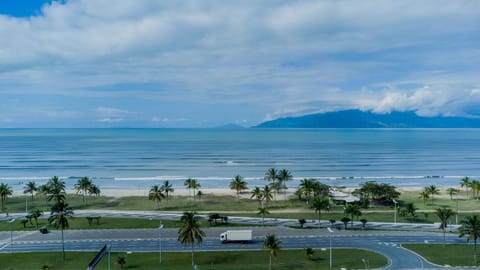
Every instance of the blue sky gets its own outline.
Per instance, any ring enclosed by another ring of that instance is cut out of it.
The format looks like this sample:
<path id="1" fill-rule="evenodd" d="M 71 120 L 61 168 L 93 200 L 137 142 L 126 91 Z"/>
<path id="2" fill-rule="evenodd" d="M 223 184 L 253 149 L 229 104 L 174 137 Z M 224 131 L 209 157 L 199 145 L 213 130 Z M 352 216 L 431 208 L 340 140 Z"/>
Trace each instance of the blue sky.
<path id="1" fill-rule="evenodd" d="M 409 0 L 321 1 L 229 1 L 71 0 L 67 1 L 13 0 L 0 0 L 0 127 L 210 127 L 230 123 L 250 126 L 272 118 L 346 109 L 358 109 L 384 113 L 392 111 L 414 111 L 423 116 L 440 115 L 480 116 L 480 1 Z"/>

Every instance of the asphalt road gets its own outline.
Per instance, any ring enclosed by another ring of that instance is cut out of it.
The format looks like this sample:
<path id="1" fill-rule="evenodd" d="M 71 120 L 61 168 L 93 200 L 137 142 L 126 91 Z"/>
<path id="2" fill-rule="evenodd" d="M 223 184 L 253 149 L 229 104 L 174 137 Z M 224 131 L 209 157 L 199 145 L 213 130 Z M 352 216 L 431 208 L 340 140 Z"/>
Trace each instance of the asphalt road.
<path id="1" fill-rule="evenodd" d="M 253 227 L 254 241 L 248 244 L 235 243 L 221 244 L 219 240 L 219 234 L 227 229 L 221 228 L 205 229 L 207 236 L 201 245 L 195 246 L 196 250 L 261 250 L 263 238 L 267 233 L 275 233 L 281 241 L 282 249 L 302 249 L 306 247 L 312 247 L 316 249 L 328 249 L 331 236 L 333 248 L 356 248 L 365 249 L 377 252 L 389 258 L 389 265 L 384 269 L 414 269 L 439 268 L 427 262 L 413 253 L 401 247 L 400 243 L 443 243 L 443 235 L 438 233 L 418 232 L 353 231 L 343 230 L 336 230 L 332 235 L 325 229 L 298 230 L 277 226 L 279 227 Z M 97 251 L 105 244 L 111 245 L 112 251 L 139 252 L 151 251 L 159 252 L 161 242 L 162 251 L 190 251 L 190 247 L 183 246 L 177 241 L 178 229 L 161 229 L 162 236 L 160 241 L 160 229 L 139 229 L 137 230 L 71 230 L 65 231 L 65 249 L 71 251 Z M 0 252 L 61 251 L 61 237 L 59 231 L 53 231 L 45 235 L 35 232 L 14 232 L 13 237 L 13 245 L 10 245 L 10 235 L 7 231 L 0 233 Z M 465 239 L 458 238 L 458 236 L 447 236 L 446 243 L 465 243 Z"/>

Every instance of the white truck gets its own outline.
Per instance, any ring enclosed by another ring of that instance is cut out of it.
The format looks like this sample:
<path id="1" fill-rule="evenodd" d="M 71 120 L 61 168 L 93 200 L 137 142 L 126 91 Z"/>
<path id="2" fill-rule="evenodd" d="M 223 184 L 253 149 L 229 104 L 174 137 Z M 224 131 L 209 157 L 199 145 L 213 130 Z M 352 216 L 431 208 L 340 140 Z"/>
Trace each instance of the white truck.
<path id="1" fill-rule="evenodd" d="M 220 234 L 220 239 L 222 243 L 233 242 L 248 242 L 252 241 L 252 230 L 229 230 Z"/>

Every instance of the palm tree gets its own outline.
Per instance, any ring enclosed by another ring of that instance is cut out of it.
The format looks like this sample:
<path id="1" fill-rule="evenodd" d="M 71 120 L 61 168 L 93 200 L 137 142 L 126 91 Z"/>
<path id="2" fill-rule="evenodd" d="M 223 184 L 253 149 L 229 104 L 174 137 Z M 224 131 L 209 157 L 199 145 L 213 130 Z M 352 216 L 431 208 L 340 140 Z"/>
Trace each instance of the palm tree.
<path id="1" fill-rule="evenodd" d="M 36 209 L 31 210 L 30 215 L 35 221 L 36 227 L 38 230 L 38 218 L 43 215 L 43 212 L 41 210 L 36 208 Z"/>
<path id="2" fill-rule="evenodd" d="M 48 189 L 48 195 L 47 197 L 48 201 L 55 200 L 57 203 L 65 200 L 66 193 L 65 192 L 65 182 L 61 180 L 56 176 L 55 176 L 50 179 L 46 185 L 47 185 Z"/>
<path id="3" fill-rule="evenodd" d="M 351 225 L 353 228 L 353 224 L 354 216 L 356 216 L 357 217 L 362 215 L 361 211 L 359 206 L 355 204 L 349 204 L 345 209 L 345 214 L 351 216 Z"/>
<path id="4" fill-rule="evenodd" d="M 471 182 L 472 196 L 478 200 L 478 195 L 480 191 L 480 181 L 476 180 L 474 180 Z"/>
<path id="5" fill-rule="evenodd" d="M 428 191 L 423 191 L 419 194 L 419 198 L 423 200 L 424 204 L 425 205 L 426 205 L 426 201 L 430 198 L 429 193 L 426 192 Z"/>
<path id="6" fill-rule="evenodd" d="M 25 194 L 30 193 L 31 195 L 31 196 L 32 202 L 34 198 L 34 194 L 37 190 L 38 189 L 35 182 L 33 181 L 31 181 L 26 184 L 26 185 L 23 193 Z"/>
<path id="7" fill-rule="evenodd" d="M 157 209 L 159 206 L 159 204 L 162 199 L 166 197 L 165 196 L 163 193 L 163 189 L 158 185 L 153 185 L 149 191 L 149 194 L 148 199 L 153 201 L 157 203 Z"/>
<path id="8" fill-rule="evenodd" d="M 447 188 L 447 192 L 449 195 L 451 200 L 453 200 L 453 195 L 456 195 L 459 191 L 458 189 L 452 188 Z"/>
<path id="9" fill-rule="evenodd" d="M 7 185 L 9 184 L 0 183 L 0 193 L 1 203 L 2 211 L 5 210 L 5 206 L 7 197 L 12 195 L 13 194 L 13 190 Z"/>
<path id="10" fill-rule="evenodd" d="M 88 191 L 92 184 L 92 181 L 87 177 L 83 177 L 78 180 L 77 185 L 76 183 L 74 187 L 75 189 L 77 194 L 80 193 L 82 193 L 83 197 L 83 203 L 85 204 L 86 202 L 85 197 Z"/>
<path id="11" fill-rule="evenodd" d="M 198 194 L 202 195 L 204 194 L 200 192 L 200 189 L 199 192 L 201 193 L 196 193 L 197 192 L 195 191 L 201 187 L 200 183 L 195 179 L 193 179 L 191 183 L 191 188 L 193 189 L 193 193 L 194 199 L 195 201 L 195 198 L 196 194 L 198 195 Z"/>
<path id="12" fill-rule="evenodd" d="M 264 200 L 267 205 L 273 198 L 272 191 L 269 185 L 265 185 L 265 186 L 262 191 L 262 203 Z"/>
<path id="13" fill-rule="evenodd" d="M 349 223 L 351 219 L 347 217 L 343 217 L 339 220 L 344 223 L 344 226 L 346 230 L 347 228 L 348 221 Z"/>
<path id="14" fill-rule="evenodd" d="M 330 204 L 329 198 L 327 197 L 315 197 L 312 202 L 311 208 L 315 210 L 316 213 L 318 213 L 318 223 L 320 224 L 321 215 L 321 211 L 324 210 L 329 210 Z"/>
<path id="15" fill-rule="evenodd" d="M 100 195 L 101 191 L 97 185 L 93 184 L 89 187 L 88 192 L 89 194 L 95 196 L 95 197 Z"/>
<path id="16" fill-rule="evenodd" d="M 427 192 L 430 196 L 431 194 L 431 202 L 433 206 L 434 195 L 438 195 L 440 194 L 440 190 L 434 185 L 430 185 L 430 186 L 425 187 L 425 192 Z"/>
<path id="17" fill-rule="evenodd" d="M 255 187 L 251 192 L 251 197 L 249 198 L 255 198 L 260 204 L 263 198 L 263 194 L 262 190 L 258 187 Z"/>
<path id="18" fill-rule="evenodd" d="M 278 185 L 277 186 L 278 175 L 278 171 L 274 168 L 269 168 L 265 174 L 265 175 L 264 179 L 267 180 L 274 189 L 275 191 L 275 196 L 277 191 Z"/>
<path id="19" fill-rule="evenodd" d="M 191 253 L 192 263 L 192 269 L 195 269 L 194 256 L 194 242 L 201 244 L 204 236 L 205 238 L 205 232 L 200 229 L 199 221 L 200 217 L 196 216 L 196 212 L 189 211 L 191 212 L 184 212 L 181 218 L 182 226 L 178 232 L 178 241 L 185 245 L 191 245 L 191 249 L 192 255 Z"/>
<path id="20" fill-rule="evenodd" d="M 361 224 L 362 222 L 362 228 L 364 229 L 366 224 L 368 220 L 364 218 L 362 218 L 363 219 L 360 219 Z"/>
<path id="21" fill-rule="evenodd" d="M 314 254 L 314 249 L 310 247 L 307 247 L 303 250 L 305 250 L 305 253 L 307 257 L 308 257 L 311 261 Z"/>
<path id="22" fill-rule="evenodd" d="M 262 225 L 264 225 L 264 221 L 265 215 L 267 215 L 271 213 L 266 209 L 268 208 L 263 207 L 259 207 L 258 210 L 257 214 L 262 216 Z"/>
<path id="23" fill-rule="evenodd" d="M 193 178 L 189 178 L 184 181 L 184 186 L 187 187 L 187 188 L 189 192 L 189 196 L 191 196 L 191 193 L 192 183 L 194 179 Z"/>
<path id="24" fill-rule="evenodd" d="M 480 220 L 479 216 L 468 216 L 463 220 L 461 222 L 462 226 L 459 229 L 459 237 L 464 237 L 462 236 L 468 235 L 468 241 L 473 239 L 474 243 L 474 253 L 473 253 L 475 265 L 477 265 L 477 251 L 476 247 L 477 243 L 477 240 L 480 236 Z"/>
<path id="25" fill-rule="evenodd" d="M 167 180 L 166 180 L 161 187 L 161 189 L 165 192 L 166 196 L 167 203 L 168 205 L 168 201 L 169 193 L 174 192 L 174 189 L 171 183 Z"/>
<path id="26" fill-rule="evenodd" d="M 47 184 L 43 184 L 38 187 L 38 192 L 44 196 L 45 196 L 45 199 L 46 207 L 48 207 L 48 198 L 50 191 L 49 185 Z"/>
<path id="27" fill-rule="evenodd" d="M 284 200 L 286 200 L 286 192 L 287 188 L 286 186 L 286 182 L 292 180 L 293 178 L 293 177 L 289 170 L 283 169 L 279 171 L 277 177 L 281 185 L 283 190 L 284 190 Z"/>
<path id="28" fill-rule="evenodd" d="M 72 209 L 68 204 L 63 201 L 59 201 L 54 205 L 52 207 L 50 216 L 48 220 L 50 224 L 54 226 L 57 230 L 59 228 L 61 229 L 62 241 L 62 246 L 63 260 L 65 260 L 64 236 L 64 229 L 69 227 L 68 219 L 72 217 L 74 213 Z"/>
<path id="29" fill-rule="evenodd" d="M 468 190 L 471 186 L 470 178 L 467 176 L 463 178 L 460 183 L 461 187 L 464 187 L 466 191 L 466 195 L 468 199 Z"/>
<path id="30" fill-rule="evenodd" d="M 272 266 L 272 257 L 277 255 L 277 254 L 281 249 L 281 243 L 277 237 L 273 234 L 267 234 L 263 244 L 264 248 L 268 250 L 269 251 L 270 259 L 269 266 L 269 270 L 271 270 Z"/>
<path id="31" fill-rule="evenodd" d="M 230 189 L 235 190 L 236 190 L 237 199 L 239 199 L 240 192 L 243 190 L 248 189 L 247 184 L 243 179 L 243 177 L 237 174 L 234 178 L 230 183 Z"/>
<path id="32" fill-rule="evenodd" d="M 441 223 L 439 228 L 443 230 L 444 237 L 444 241 L 445 243 L 445 238 L 447 223 L 448 221 L 455 213 L 452 209 L 444 207 L 442 208 L 438 208 L 435 213 L 439 219 L 440 219 Z"/>
<path id="33" fill-rule="evenodd" d="M 124 256 L 120 256 L 118 257 L 117 258 L 117 262 L 116 260 L 117 264 L 121 265 L 120 266 L 122 270 L 123 269 L 125 264 L 126 264 L 126 260 Z"/>
<path id="34" fill-rule="evenodd" d="M 417 208 L 415 207 L 414 203 L 407 203 L 405 207 L 405 212 L 411 216 L 412 221 L 415 221 L 416 213 Z"/>
<path id="35" fill-rule="evenodd" d="M 308 205 L 311 198 L 311 195 L 315 187 L 315 184 L 316 180 L 311 178 L 307 179 L 304 179 L 300 181 L 299 189 L 302 191 L 300 192 L 304 194 L 306 199 L 306 202 Z"/>

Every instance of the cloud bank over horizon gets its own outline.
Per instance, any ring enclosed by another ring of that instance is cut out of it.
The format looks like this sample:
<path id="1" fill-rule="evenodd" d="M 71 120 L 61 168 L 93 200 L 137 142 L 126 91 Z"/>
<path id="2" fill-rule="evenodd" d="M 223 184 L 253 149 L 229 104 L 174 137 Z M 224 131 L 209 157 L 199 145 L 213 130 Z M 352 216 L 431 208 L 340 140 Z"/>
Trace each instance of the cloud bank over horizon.
<path id="1" fill-rule="evenodd" d="M 30 16 L 17 17 L 0 12 L 0 127 L 209 127 L 229 123 L 250 126 L 272 118 L 346 109 L 370 110 L 379 113 L 395 111 L 414 111 L 423 116 L 447 115 L 480 117 L 480 48 L 480 2 L 431 0 L 420 1 L 252 1 L 157 1 L 72 0 L 63 2 L 47 1 Z"/>

